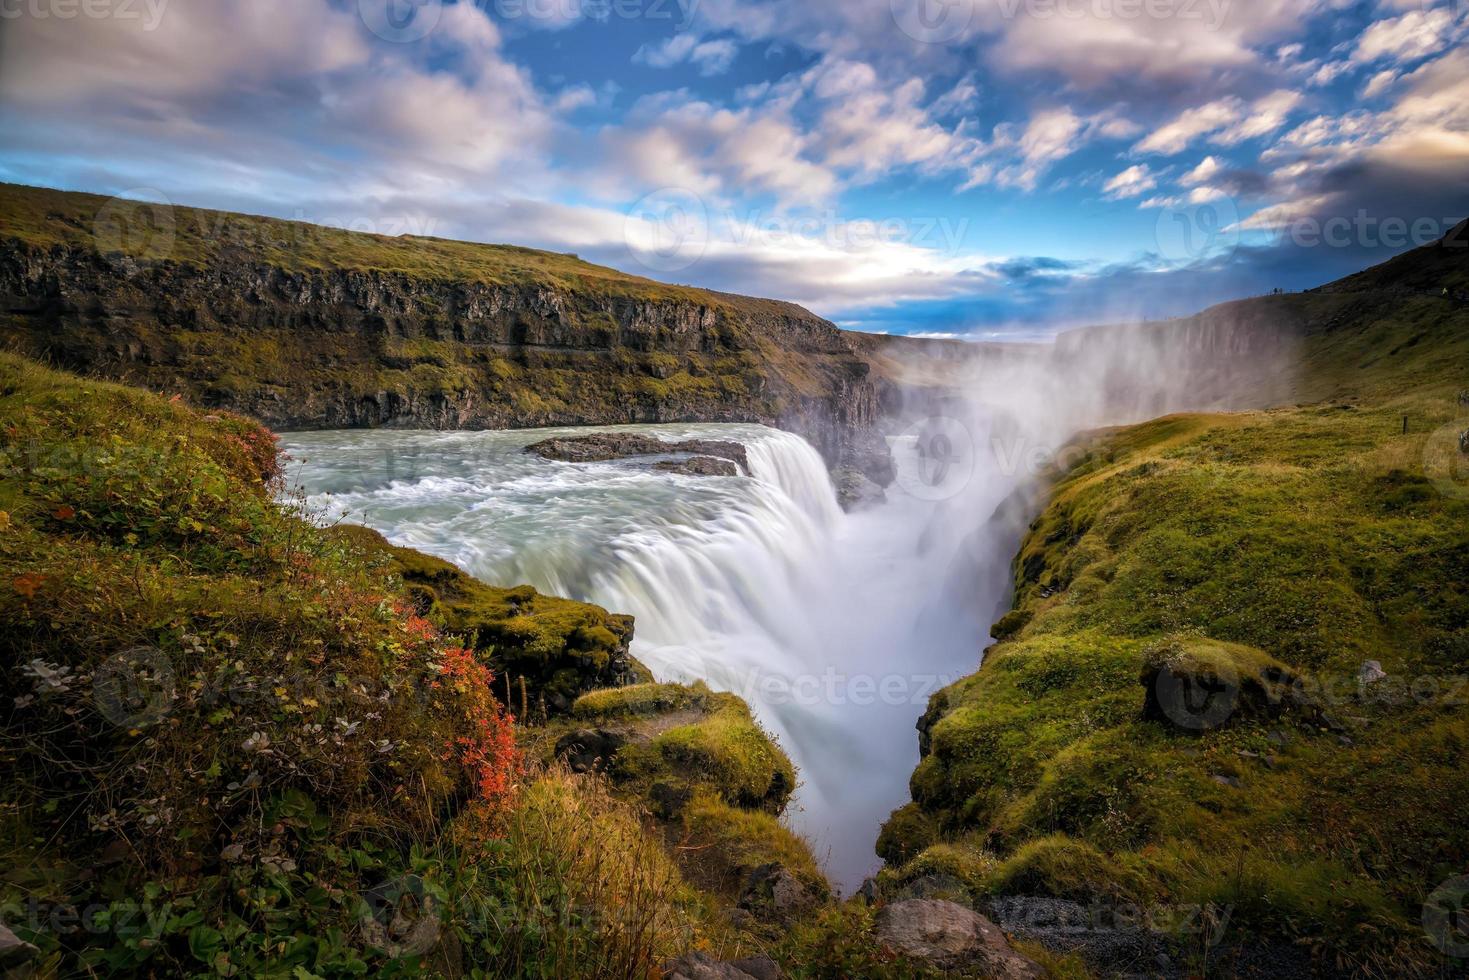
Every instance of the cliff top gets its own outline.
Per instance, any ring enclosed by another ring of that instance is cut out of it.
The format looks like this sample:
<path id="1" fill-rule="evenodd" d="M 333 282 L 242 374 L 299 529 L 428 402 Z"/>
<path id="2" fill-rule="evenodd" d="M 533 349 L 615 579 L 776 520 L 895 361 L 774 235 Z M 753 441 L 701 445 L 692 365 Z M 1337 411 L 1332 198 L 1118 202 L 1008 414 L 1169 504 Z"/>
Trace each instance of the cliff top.
<path id="1" fill-rule="evenodd" d="M 124 200 L 101 195 L 0 183 L 0 236 L 41 248 L 64 246 L 207 267 L 222 262 L 247 262 L 300 273 L 334 270 L 391 273 L 435 281 L 511 285 L 539 285 L 585 293 L 650 301 L 681 301 L 753 315 L 778 316 L 836 328 L 796 304 L 660 282 L 587 262 L 574 255 L 508 245 L 484 244 L 413 235 L 392 236 L 345 230 L 312 223 L 223 211 Z"/>

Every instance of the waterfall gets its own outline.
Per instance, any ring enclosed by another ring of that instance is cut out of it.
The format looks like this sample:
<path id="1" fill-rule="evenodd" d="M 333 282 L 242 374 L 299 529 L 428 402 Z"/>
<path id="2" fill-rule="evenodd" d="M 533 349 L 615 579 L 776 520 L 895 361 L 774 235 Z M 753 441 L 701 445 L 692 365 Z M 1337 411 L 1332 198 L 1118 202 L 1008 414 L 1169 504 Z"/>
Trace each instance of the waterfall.
<path id="1" fill-rule="evenodd" d="M 1005 491 L 992 481 L 977 481 L 962 501 L 929 501 L 895 491 L 887 506 L 851 516 L 842 513 L 820 454 L 798 436 L 750 424 L 631 427 L 663 439 L 724 439 L 746 445 L 750 477 L 710 478 L 662 473 L 633 461 L 585 465 L 550 462 L 520 450 L 535 440 L 576 431 L 445 433 L 376 431 L 296 434 L 284 438 L 309 506 L 327 517 L 369 524 L 394 542 L 446 558 L 490 583 L 526 584 L 637 617 L 633 653 L 662 680 L 702 681 L 743 696 L 802 772 L 790 819 L 813 843 L 837 884 L 850 890 L 879 864 L 872 848 L 882 819 L 907 799 L 906 781 L 918 757 L 913 725 L 935 691 L 976 669 L 992 611 L 974 600 L 975 569 L 1014 542 L 973 543 Z M 997 602 L 1007 585 L 1002 575 L 983 589 Z"/>

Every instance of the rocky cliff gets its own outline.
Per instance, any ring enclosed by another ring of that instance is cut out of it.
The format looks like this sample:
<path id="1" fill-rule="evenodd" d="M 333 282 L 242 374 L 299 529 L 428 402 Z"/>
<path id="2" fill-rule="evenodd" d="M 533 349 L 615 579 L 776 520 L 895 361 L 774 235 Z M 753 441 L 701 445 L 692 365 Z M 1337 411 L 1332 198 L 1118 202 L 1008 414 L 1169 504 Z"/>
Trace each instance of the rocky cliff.
<path id="1" fill-rule="evenodd" d="M 890 479 L 886 446 L 875 431 L 879 400 L 869 366 L 838 327 L 794 305 L 656 283 L 552 253 L 411 237 L 386 238 L 263 218 L 107 200 L 100 197 L 3 185 L 0 193 L 0 341 L 65 367 L 183 395 L 202 406 L 233 409 L 286 429 L 354 427 L 493 428 L 694 421 L 762 422 L 800 433 L 834 466 L 856 468 L 883 483 Z"/>

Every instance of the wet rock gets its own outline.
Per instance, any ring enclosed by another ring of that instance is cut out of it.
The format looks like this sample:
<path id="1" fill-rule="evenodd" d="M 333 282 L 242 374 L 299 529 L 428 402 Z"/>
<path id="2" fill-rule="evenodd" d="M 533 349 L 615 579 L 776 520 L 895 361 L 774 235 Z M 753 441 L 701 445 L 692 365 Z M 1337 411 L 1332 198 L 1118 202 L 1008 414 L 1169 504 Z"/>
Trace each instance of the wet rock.
<path id="1" fill-rule="evenodd" d="M 887 495 L 885 490 L 859 470 L 847 466 L 833 471 L 832 476 L 837 493 L 838 500 L 843 509 L 850 512 L 876 506 L 886 501 Z"/>
<path id="2" fill-rule="evenodd" d="M 782 974 L 777 964 L 767 957 L 754 957 L 731 961 L 719 961 L 703 952 L 691 952 L 664 967 L 664 980 L 780 980 Z"/>
<path id="3" fill-rule="evenodd" d="M 739 443 L 708 440 L 688 440 L 680 442 L 666 442 L 653 437 L 629 433 L 595 433 L 584 436 L 554 438 L 531 444 L 523 451 L 550 460 L 577 463 L 602 462 L 639 457 L 690 454 L 735 463 L 740 471 L 749 472 L 749 465 L 746 447 Z"/>
<path id="4" fill-rule="evenodd" d="M 779 863 L 770 863 L 756 868 L 749 876 L 741 893 L 738 905 L 760 918 L 783 920 L 792 919 L 819 904 L 822 898 L 818 892 Z"/>
<path id="5" fill-rule="evenodd" d="M 656 464 L 654 468 L 659 471 L 683 475 L 707 477 L 736 477 L 742 475 L 739 466 L 733 461 L 706 456 L 697 456 L 686 460 L 672 461 L 663 461 Z"/>
<path id="6" fill-rule="evenodd" d="M 628 741 L 622 734 L 601 729 L 583 729 L 569 733 L 558 740 L 555 747 L 557 757 L 562 758 L 574 772 L 583 773 L 604 767 Z"/>
<path id="7" fill-rule="evenodd" d="M 990 920 L 967 908 L 948 901 L 914 899 L 887 906 L 877 916 L 876 937 L 887 948 L 897 955 L 949 970 L 979 969 L 985 976 L 1008 980 L 1038 980 L 1046 975 L 1036 963 L 1015 952 L 1001 930 Z"/>
<path id="8" fill-rule="evenodd" d="M 28 962 L 38 955 L 39 951 L 35 946 L 22 940 L 6 926 L 0 923 L 0 969 L 9 969 L 18 967 Z"/>

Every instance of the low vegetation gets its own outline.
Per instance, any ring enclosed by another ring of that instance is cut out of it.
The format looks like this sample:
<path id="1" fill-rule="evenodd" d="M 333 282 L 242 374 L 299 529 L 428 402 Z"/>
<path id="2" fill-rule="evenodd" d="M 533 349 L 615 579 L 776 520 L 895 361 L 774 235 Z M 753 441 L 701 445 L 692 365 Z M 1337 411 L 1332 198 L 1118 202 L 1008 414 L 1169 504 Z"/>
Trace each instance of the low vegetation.
<path id="1" fill-rule="evenodd" d="M 1461 764 L 1469 736 L 1469 486 L 1457 441 L 1469 420 L 1460 392 L 1469 386 L 1469 323 L 1454 304 L 1439 299 L 1368 296 L 1351 301 L 1355 314 L 1307 334 L 1299 391 L 1312 403 L 1242 414 L 1177 416 L 1091 437 L 1084 461 L 1060 475 L 1016 562 L 1016 597 L 980 672 L 937 695 L 923 721 L 926 755 L 912 778 L 913 804 L 894 813 L 879 842 L 890 887 L 933 873 L 959 883 L 970 896 L 1041 895 L 1151 907 L 1195 905 L 1232 909 L 1229 942 L 1305 944 L 1321 967 L 1382 977 L 1432 973 L 1442 961 L 1422 923 L 1425 900 L 1441 883 L 1469 869 L 1469 771 Z M 1311 306 L 1316 297 L 1283 297 L 1278 302 Z"/>

